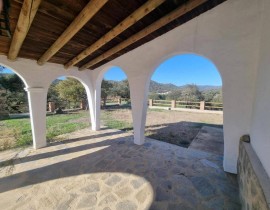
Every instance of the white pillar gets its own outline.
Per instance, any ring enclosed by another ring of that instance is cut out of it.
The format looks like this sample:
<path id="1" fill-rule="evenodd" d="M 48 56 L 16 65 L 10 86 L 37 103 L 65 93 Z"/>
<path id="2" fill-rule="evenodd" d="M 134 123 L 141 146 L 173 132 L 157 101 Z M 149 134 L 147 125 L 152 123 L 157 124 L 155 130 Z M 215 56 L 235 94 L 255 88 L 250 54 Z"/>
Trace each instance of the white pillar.
<path id="1" fill-rule="evenodd" d="M 25 88 L 28 94 L 29 107 L 31 124 L 32 131 L 33 145 L 34 149 L 36 149 L 47 146 L 46 145 L 46 99 L 47 93 L 44 88 L 40 87 L 32 87 L 28 88 Z"/>
<path id="2" fill-rule="evenodd" d="M 147 103 L 148 89 L 147 80 L 146 76 L 144 77 L 136 78 L 131 76 L 129 82 L 131 99 L 132 111 L 133 122 L 134 136 L 134 143 L 138 145 L 140 145 L 144 144 L 145 140 L 145 136 L 144 134 L 145 130 L 145 126 L 147 111 Z"/>
<path id="3" fill-rule="evenodd" d="M 96 89 L 91 88 L 93 87 L 88 86 L 86 89 L 89 107 L 90 116 L 92 129 L 93 130 L 95 131 L 100 130 L 100 99 L 97 99 L 97 93 Z"/>
<path id="4" fill-rule="evenodd" d="M 101 97 L 101 86 L 96 86 L 96 88 L 94 90 L 93 98 L 94 98 L 93 102 L 94 118 L 94 122 L 95 120 L 94 125 L 93 130 L 100 130 L 100 109 L 101 105 L 100 107 Z"/>

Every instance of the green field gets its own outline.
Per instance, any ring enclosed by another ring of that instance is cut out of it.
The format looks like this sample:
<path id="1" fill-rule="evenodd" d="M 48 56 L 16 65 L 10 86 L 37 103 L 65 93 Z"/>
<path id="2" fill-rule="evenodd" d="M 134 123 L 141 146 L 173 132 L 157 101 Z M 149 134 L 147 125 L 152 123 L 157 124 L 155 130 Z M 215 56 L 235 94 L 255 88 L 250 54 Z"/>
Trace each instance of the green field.
<path id="1" fill-rule="evenodd" d="M 0 121 L 0 134 L 1 132 L 0 141 L 0 150 L 5 150 L 10 148 L 26 146 L 32 144 L 32 138 L 31 127 L 29 118 L 22 119 L 11 119 Z M 59 135 L 72 132 L 81 129 L 85 128 L 89 126 L 89 112 L 81 112 L 77 113 L 73 113 L 58 115 L 51 115 L 46 117 L 46 121 L 47 133 L 46 132 L 47 141 L 50 142 L 56 140 L 55 137 Z"/>
<path id="2" fill-rule="evenodd" d="M 47 127 L 46 137 L 48 142 L 58 141 L 61 140 L 57 136 L 68 133 L 85 128 L 90 127 L 89 111 L 81 111 L 79 112 L 71 113 L 67 114 L 55 115 L 50 115 L 46 117 L 46 129 Z M 31 127 L 29 118 L 25 118 L 21 119 L 9 119 L 0 121 L 0 151 L 12 148 L 21 147 L 32 145 L 32 138 Z M 101 115 L 102 123 L 109 128 L 123 130 L 132 130 L 132 125 L 124 121 L 114 119 L 109 110 L 102 110 Z"/>

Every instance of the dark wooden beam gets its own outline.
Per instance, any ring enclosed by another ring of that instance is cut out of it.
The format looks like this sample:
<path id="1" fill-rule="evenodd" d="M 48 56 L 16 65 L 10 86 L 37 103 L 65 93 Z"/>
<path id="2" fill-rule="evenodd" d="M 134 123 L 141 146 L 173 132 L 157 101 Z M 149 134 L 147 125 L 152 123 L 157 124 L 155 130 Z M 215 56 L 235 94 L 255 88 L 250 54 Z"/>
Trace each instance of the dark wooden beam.
<path id="1" fill-rule="evenodd" d="M 80 13 L 68 27 L 58 38 L 51 46 L 40 58 L 37 63 L 40 65 L 42 65 L 46 62 L 64 46 L 90 19 L 109 1 L 107 0 L 91 0 L 84 8 Z"/>
<path id="2" fill-rule="evenodd" d="M 65 69 L 75 65 L 76 64 L 103 46 L 121 33 L 128 28 L 133 25 L 142 18 L 148 14 L 164 2 L 166 1 L 164 0 L 149 0 L 143 5 L 135 11 L 110 31 L 107 33 L 97 41 L 82 52 L 75 57 L 65 65 Z"/>
<path id="3" fill-rule="evenodd" d="M 78 69 L 81 71 L 93 66 L 98 63 L 115 54 L 143 38 L 164 26 L 176 19 L 184 15 L 207 1 L 208 0 L 190 0 L 190 1 L 186 3 L 186 4 L 179 7 L 170 13 L 166 15 L 147 27 L 127 39 L 116 46 L 107 51 L 101 55 L 90 61 Z"/>
<path id="4" fill-rule="evenodd" d="M 19 17 L 15 31 L 13 36 L 8 55 L 8 59 L 13 60 L 15 60 L 17 57 L 23 43 L 31 26 L 33 20 L 35 16 L 40 4 L 42 0 L 24 0 Z"/>

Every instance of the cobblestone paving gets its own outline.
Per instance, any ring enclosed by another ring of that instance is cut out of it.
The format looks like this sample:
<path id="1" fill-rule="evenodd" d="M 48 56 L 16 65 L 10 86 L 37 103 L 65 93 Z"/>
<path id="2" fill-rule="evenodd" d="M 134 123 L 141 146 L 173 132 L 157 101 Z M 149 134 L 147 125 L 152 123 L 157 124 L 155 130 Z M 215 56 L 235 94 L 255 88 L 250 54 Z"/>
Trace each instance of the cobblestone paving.
<path id="1" fill-rule="evenodd" d="M 52 144 L 45 148 L 36 151 L 29 148 L 21 150 L 13 150 L 0 153 L 0 209 L 90 209 L 113 210 L 129 210 L 158 209 L 165 210 L 212 209 L 216 210 L 223 209 L 240 209 L 238 198 L 238 188 L 235 176 L 224 173 L 222 169 L 222 156 L 184 148 L 155 140 L 147 139 L 145 145 L 141 146 L 134 145 L 131 133 L 123 133 L 119 131 L 106 129 L 96 132 L 85 129 L 62 137 L 68 140 Z"/>

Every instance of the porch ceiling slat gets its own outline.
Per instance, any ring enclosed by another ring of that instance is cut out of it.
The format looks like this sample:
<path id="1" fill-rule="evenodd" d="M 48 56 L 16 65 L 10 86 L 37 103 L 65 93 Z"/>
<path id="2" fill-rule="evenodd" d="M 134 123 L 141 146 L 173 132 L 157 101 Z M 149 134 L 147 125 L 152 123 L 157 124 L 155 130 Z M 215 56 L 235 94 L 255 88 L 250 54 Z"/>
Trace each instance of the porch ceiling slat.
<path id="1" fill-rule="evenodd" d="M 164 2 L 166 1 L 164 0 L 152 0 L 147 2 L 138 9 L 134 11 L 134 12 L 115 27 L 90 46 L 78 55 L 75 57 L 65 65 L 65 68 L 68 68 L 76 64 L 101 47 L 107 43 L 131 26 L 141 19 L 160 5 Z"/>
<path id="2" fill-rule="evenodd" d="M 11 60 L 15 60 L 17 57 L 23 43 L 28 32 L 30 28 L 37 11 L 42 0 L 24 0 L 22 7 L 17 24 L 12 40 L 11 45 L 9 49 L 8 58 Z"/>
<path id="3" fill-rule="evenodd" d="M 206 2 L 208 0 L 192 0 L 181 6 L 176 9 L 167 15 L 161 18 L 152 24 L 127 39 L 116 46 L 107 51 L 101 55 L 92 60 L 81 67 L 79 69 L 80 71 L 85 70 L 90 67 L 91 67 L 96 64 L 117 53 L 118 52 L 134 43 L 150 34 L 155 31 L 166 25 L 176 19 L 185 14 L 189 12 L 195 8 Z"/>
<path id="4" fill-rule="evenodd" d="M 46 62 L 64 46 L 81 28 L 99 11 L 108 0 L 92 0 L 87 4 L 81 12 L 74 20 L 69 26 L 60 36 L 48 50 L 42 55 L 38 61 L 38 65 L 42 65 Z"/>

